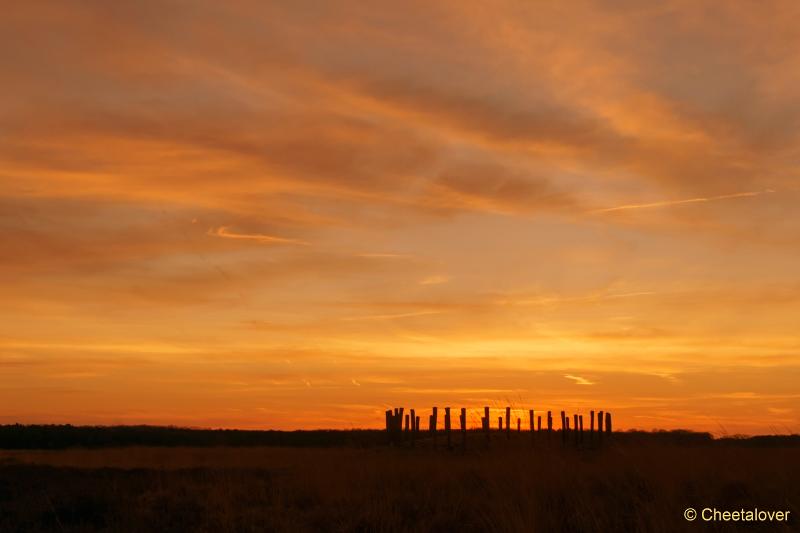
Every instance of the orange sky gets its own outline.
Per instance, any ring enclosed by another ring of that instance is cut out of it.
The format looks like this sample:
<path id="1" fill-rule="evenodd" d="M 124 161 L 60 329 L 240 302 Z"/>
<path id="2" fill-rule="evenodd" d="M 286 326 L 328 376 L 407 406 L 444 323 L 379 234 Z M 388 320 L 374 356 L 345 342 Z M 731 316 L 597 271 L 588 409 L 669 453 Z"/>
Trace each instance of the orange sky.
<path id="1" fill-rule="evenodd" d="M 800 210 L 800 4 L 792 0 L 764 4 L 691 1 L 648 3 L 394 2 L 17 2 L 0 17 L 0 422 L 142 423 L 255 428 L 378 427 L 388 406 L 513 406 L 560 410 L 610 409 L 619 428 L 696 428 L 716 433 L 793 432 L 800 430 Z"/>

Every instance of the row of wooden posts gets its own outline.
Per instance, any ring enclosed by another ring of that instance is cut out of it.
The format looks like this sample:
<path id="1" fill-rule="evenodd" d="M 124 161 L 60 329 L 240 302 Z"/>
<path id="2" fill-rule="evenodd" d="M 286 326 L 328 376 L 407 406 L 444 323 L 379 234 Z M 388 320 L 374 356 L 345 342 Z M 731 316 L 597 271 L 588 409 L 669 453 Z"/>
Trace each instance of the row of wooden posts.
<path id="1" fill-rule="evenodd" d="M 389 444 L 408 442 L 413 446 L 420 437 L 420 418 L 412 408 L 409 413 L 404 413 L 403 407 L 386 410 L 386 428 Z M 561 424 L 560 431 L 562 443 L 566 446 L 572 439 L 576 445 L 584 444 L 584 422 L 583 415 L 575 414 L 570 417 L 565 411 L 561 411 Z M 612 432 L 612 417 L 610 412 L 590 410 L 588 436 L 589 443 L 601 443 L 604 434 L 608 437 Z M 531 443 L 535 441 L 535 434 L 545 431 L 548 439 L 552 439 L 553 429 L 552 411 L 547 411 L 544 431 L 542 425 L 542 415 L 535 415 L 535 410 L 529 409 L 528 430 L 531 436 Z M 438 407 L 433 407 L 428 419 L 428 435 L 433 438 L 433 446 L 436 447 L 438 431 Z M 444 432 L 448 449 L 453 447 L 451 419 L 451 407 L 444 407 Z M 481 421 L 481 429 L 485 435 L 487 446 L 490 441 L 491 430 L 490 407 L 486 406 Z M 466 408 L 460 408 L 459 419 L 462 449 L 466 449 L 467 424 L 466 415 Z M 511 407 L 505 407 L 505 430 L 507 438 L 511 439 Z M 503 417 L 498 415 L 497 430 L 502 432 L 504 428 Z M 517 433 L 522 433 L 522 419 L 516 418 Z"/>

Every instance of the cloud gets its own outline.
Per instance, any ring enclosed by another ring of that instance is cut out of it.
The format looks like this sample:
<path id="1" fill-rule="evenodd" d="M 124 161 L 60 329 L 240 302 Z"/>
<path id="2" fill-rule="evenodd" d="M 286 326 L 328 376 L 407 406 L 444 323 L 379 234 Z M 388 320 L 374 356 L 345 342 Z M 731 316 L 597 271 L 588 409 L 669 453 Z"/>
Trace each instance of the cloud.
<path id="1" fill-rule="evenodd" d="M 664 201 L 639 204 L 631 204 L 599 209 L 587 212 L 590 214 L 600 214 L 612 212 L 640 209 L 645 209 L 667 207 L 689 204 L 711 202 L 730 199 L 745 198 L 760 196 L 766 194 L 774 193 L 775 191 L 768 189 L 763 191 L 747 192 L 729 194 L 710 197 L 694 198 L 682 200 Z"/>
<path id="2" fill-rule="evenodd" d="M 356 255 L 360 256 L 359 257 L 379 259 L 410 259 L 415 256 L 409 254 L 387 253 L 361 253 Z"/>
<path id="3" fill-rule="evenodd" d="M 421 285 L 435 285 L 447 283 L 449 280 L 449 276 L 439 275 L 433 275 L 423 279 L 418 283 Z"/>
<path id="4" fill-rule="evenodd" d="M 595 383 L 585 378 L 579 376 L 569 375 L 564 375 L 565 378 L 575 381 L 575 384 L 580 385 L 594 385 Z"/>
<path id="5" fill-rule="evenodd" d="M 288 244 L 308 246 L 310 243 L 303 240 L 279 237 L 261 234 L 252 234 L 238 233 L 230 231 L 230 226 L 221 226 L 215 229 L 209 229 L 208 234 L 213 236 L 230 239 L 251 240 L 264 244 Z"/>
<path id="6" fill-rule="evenodd" d="M 345 317 L 341 320 L 348 321 L 361 321 L 384 320 L 390 320 L 414 317 L 439 314 L 445 312 L 441 310 L 422 310 L 413 312 L 390 314 L 366 315 L 361 316 Z"/>
<path id="7" fill-rule="evenodd" d="M 533 400 L 586 407 L 600 399 L 620 409 L 624 428 L 647 404 L 647 415 L 704 425 L 707 416 L 737 417 L 742 427 L 756 427 L 759 413 L 734 411 L 725 401 L 745 401 L 745 408 L 798 413 L 796 398 L 765 398 L 773 383 L 796 388 L 799 217 L 796 190 L 800 124 L 798 2 L 780 0 L 771 6 L 671 1 L 657 5 L 499 1 L 489 9 L 473 4 L 408 3 L 401 11 L 383 3 L 226 3 L 98 2 L 67 3 L 14 3 L 0 20 L 0 283 L 3 287 L 0 336 L 14 386 L 0 392 L 2 405 L 24 405 L 26 420 L 108 423 L 117 413 L 122 420 L 263 425 L 265 409 L 276 428 L 315 423 L 372 425 L 376 406 L 412 397 L 426 406 L 458 401 L 470 406 L 501 402 L 508 392 L 527 391 Z M 59 389 L 45 377 L 97 372 L 109 377 L 81 390 Z M 319 405 L 357 405 L 334 418 Z M 724 398 L 724 394 L 753 390 L 759 398 Z M 147 366 L 121 360 L 127 353 L 148 358 Z M 709 379 L 732 368 L 742 368 L 724 380 Z M 145 399 L 128 391 L 151 390 Z"/>

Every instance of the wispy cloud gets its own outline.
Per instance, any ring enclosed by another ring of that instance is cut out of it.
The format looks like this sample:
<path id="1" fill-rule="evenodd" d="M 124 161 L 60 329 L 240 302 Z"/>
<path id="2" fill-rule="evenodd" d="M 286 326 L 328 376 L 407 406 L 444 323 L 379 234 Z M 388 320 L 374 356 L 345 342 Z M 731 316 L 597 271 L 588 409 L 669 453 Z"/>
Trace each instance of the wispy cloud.
<path id="1" fill-rule="evenodd" d="M 771 424 L 753 410 L 793 408 L 795 421 L 800 408 L 797 398 L 696 398 L 702 393 L 796 391 L 798 339 L 794 328 L 800 296 L 794 265 L 800 260 L 796 154 L 800 45 L 786 11 L 721 3 L 714 7 L 726 31 L 716 31 L 702 3 L 667 1 L 664 9 L 610 8 L 600 3 L 498 3 L 491 11 L 453 2 L 446 17 L 431 17 L 427 4 L 408 4 L 400 17 L 384 2 L 365 3 L 358 13 L 332 9 L 319 18 L 291 2 L 216 3 L 214 10 L 146 0 L 110 10 L 104 2 L 46 3 L 15 2 L 0 16 L 0 48 L 35 42 L 0 60 L 4 107 L 0 140 L 0 284 L 0 365 L 10 384 L 1 394 L 13 408 L 0 421 L 106 423 L 116 420 L 262 427 L 265 407 L 272 427 L 380 425 L 383 401 L 486 406 L 523 393 L 549 405 L 569 400 L 562 390 L 598 393 L 594 401 L 619 410 L 621 428 L 630 414 L 670 415 L 699 429 L 709 417 L 740 417 L 744 427 Z M 114 57 L 73 37 L 106 33 L 114 28 Z M 82 372 L 103 374 L 101 383 L 64 397 Z M 333 403 L 361 406 L 335 416 L 319 407 Z M 658 413 L 636 396 L 661 396 Z M 194 31 L 175 39 L 172 30 L 190 22 Z M 393 390 L 406 384 L 420 386 L 412 397 Z M 170 401 L 177 393 L 195 399 L 189 407 Z M 735 379 L 709 379 L 742 367 Z M 143 404 L 131 391 L 152 390 Z M 633 226 L 627 218 L 658 218 Z M 140 26 L 155 15 L 164 23 Z M 549 53 L 531 55 L 544 42 Z M 122 392 L 106 400 L 108 386 Z"/>
<path id="2" fill-rule="evenodd" d="M 449 277 L 441 275 L 430 276 L 425 278 L 418 283 L 421 285 L 430 285 L 443 284 L 449 282 Z"/>
<path id="3" fill-rule="evenodd" d="M 508 298 L 501 299 L 494 302 L 500 305 L 545 305 L 576 302 L 589 302 L 637 297 L 642 296 L 650 296 L 658 293 L 651 291 L 636 291 L 638 292 L 620 293 L 602 293 L 571 297 L 553 296 L 546 296 L 531 298 L 518 298 L 520 299 Z"/>
<path id="4" fill-rule="evenodd" d="M 769 189 L 761 191 L 754 191 L 707 197 L 701 197 L 679 200 L 664 201 L 638 204 L 629 204 L 590 211 L 588 214 L 600 214 L 612 212 L 641 209 L 646 209 L 668 207 L 680 205 L 711 202 L 729 199 L 743 198 L 760 196 L 764 194 L 774 193 L 776 191 Z"/>
<path id="5" fill-rule="evenodd" d="M 444 311 L 436 310 L 422 310 L 422 311 L 392 314 L 367 315 L 341 318 L 342 320 L 347 321 L 388 320 L 411 317 L 438 314 L 442 313 Z"/>
<path id="6" fill-rule="evenodd" d="M 229 230 L 230 226 L 221 226 L 218 228 L 209 230 L 208 234 L 213 236 L 231 239 L 250 240 L 265 244 L 284 244 L 301 245 L 306 246 L 311 243 L 298 239 L 286 238 L 263 234 L 255 234 L 237 233 Z"/>
<path id="7" fill-rule="evenodd" d="M 410 254 L 388 253 L 361 253 L 356 255 L 359 257 L 365 258 L 380 259 L 406 259 L 414 257 Z"/>
<path id="8" fill-rule="evenodd" d="M 565 378 L 572 380 L 578 385 L 594 385 L 595 383 L 585 378 L 579 376 L 569 375 L 564 375 Z"/>

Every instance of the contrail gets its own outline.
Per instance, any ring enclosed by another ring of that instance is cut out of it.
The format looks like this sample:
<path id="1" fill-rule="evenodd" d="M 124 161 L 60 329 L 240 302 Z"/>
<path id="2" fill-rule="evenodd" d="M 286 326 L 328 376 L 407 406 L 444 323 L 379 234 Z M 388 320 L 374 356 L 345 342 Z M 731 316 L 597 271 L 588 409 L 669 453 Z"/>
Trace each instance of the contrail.
<path id="1" fill-rule="evenodd" d="M 276 244 L 310 245 L 308 242 L 296 239 L 285 238 L 261 234 L 247 234 L 237 233 L 229 231 L 230 226 L 222 226 L 216 229 L 209 229 L 208 234 L 213 236 L 232 239 L 253 240 L 263 243 Z"/>
<path id="2" fill-rule="evenodd" d="M 709 197 L 701 197 L 681 200 L 665 201 L 641 204 L 631 204 L 589 211 L 588 214 L 600 214 L 618 211 L 638 209 L 656 208 L 695 203 L 703 203 L 721 200 L 738 198 L 753 197 L 765 194 L 774 193 L 775 191 L 771 189 L 767 189 L 762 191 L 754 191 L 731 194 Z"/>
<path id="3" fill-rule="evenodd" d="M 388 253 L 360 253 L 356 256 L 366 258 L 389 259 L 403 259 L 412 258 L 413 256 L 408 254 Z"/>
<path id="4" fill-rule="evenodd" d="M 579 376 L 571 375 L 564 375 L 565 378 L 572 380 L 578 385 L 594 385 L 595 383 L 585 378 Z"/>
<path id="5" fill-rule="evenodd" d="M 422 310 L 422 311 L 394 314 L 371 315 L 348 317 L 341 318 L 341 320 L 346 321 L 378 320 L 390 320 L 400 318 L 404 318 L 436 314 L 440 314 L 444 311 L 434 310 Z"/>

